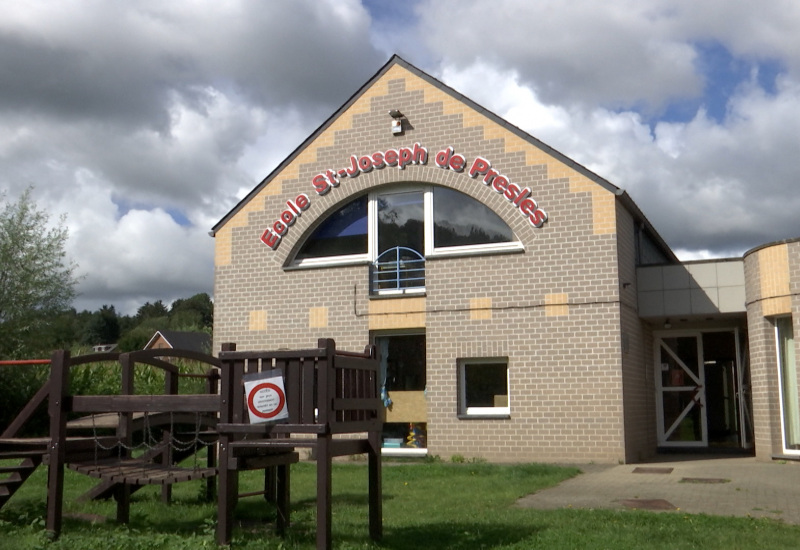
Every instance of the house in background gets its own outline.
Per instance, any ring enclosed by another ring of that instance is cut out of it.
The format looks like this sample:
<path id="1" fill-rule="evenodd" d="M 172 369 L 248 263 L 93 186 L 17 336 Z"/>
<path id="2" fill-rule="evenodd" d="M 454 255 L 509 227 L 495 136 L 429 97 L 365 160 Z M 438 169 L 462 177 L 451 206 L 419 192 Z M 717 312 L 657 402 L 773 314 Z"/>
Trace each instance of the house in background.
<path id="1" fill-rule="evenodd" d="M 92 351 L 96 353 L 110 352 L 117 349 L 117 344 L 104 344 L 92 346 Z"/>
<path id="2" fill-rule="evenodd" d="M 204 353 L 210 353 L 211 349 L 211 335 L 207 333 L 182 331 L 161 330 L 156 332 L 143 349 L 184 349 Z"/>

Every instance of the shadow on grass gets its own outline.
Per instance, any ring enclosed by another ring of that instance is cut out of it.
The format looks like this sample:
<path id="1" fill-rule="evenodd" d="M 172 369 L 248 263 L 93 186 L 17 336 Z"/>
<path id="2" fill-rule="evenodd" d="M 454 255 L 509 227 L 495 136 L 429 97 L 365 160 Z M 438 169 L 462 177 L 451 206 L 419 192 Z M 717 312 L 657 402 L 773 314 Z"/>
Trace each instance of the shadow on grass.
<path id="1" fill-rule="evenodd" d="M 375 544 L 370 540 L 366 525 L 361 529 L 343 533 L 334 525 L 333 546 L 368 548 L 372 547 L 396 550 L 417 550 L 421 548 L 435 548 L 439 550 L 449 550 L 466 549 L 472 550 L 498 548 L 516 545 L 535 538 L 540 529 L 533 525 L 505 524 L 478 525 L 464 522 L 435 522 L 422 525 L 397 528 L 385 528 L 383 539 Z M 271 526 L 261 526 L 251 523 L 241 524 L 234 536 L 234 544 L 258 541 L 266 542 L 265 539 L 284 540 L 289 546 L 314 547 L 316 534 L 315 526 L 308 521 L 301 524 L 294 524 L 288 529 L 285 540 L 277 536 Z"/>
<path id="2" fill-rule="evenodd" d="M 446 523 L 431 523 L 415 527 L 409 527 L 386 529 L 380 547 L 400 550 L 414 550 L 420 548 L 435 548 L 439 550 L 474 549 L 503 547 L 516 544 L 534 537 L 539 530 L 533 525 L 504 524 L 478 525 L 460 522 L 448 522 Z"/>

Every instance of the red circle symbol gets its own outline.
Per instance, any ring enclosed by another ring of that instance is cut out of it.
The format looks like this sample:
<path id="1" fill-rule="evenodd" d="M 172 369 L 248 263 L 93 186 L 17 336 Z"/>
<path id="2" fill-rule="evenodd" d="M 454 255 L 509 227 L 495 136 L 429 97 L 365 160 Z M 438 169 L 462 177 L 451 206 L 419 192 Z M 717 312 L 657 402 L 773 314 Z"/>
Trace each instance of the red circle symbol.
<path id="1" fill-rule="evenodd" d="M 285 405 L 285 396 L 280 387 L 272 383 L 263 383 L 254 387 L 250 392 L 248 396 L 248 409 L 256 416 L 263 419 L 269 419 L 279 414 Z M 278 405 L 270 412 L 262 412 L 256 408 L 254 401 L 256 394 L 263 389 L 268 389 L 273 391 L 277 394 L 279 401 Z"/>

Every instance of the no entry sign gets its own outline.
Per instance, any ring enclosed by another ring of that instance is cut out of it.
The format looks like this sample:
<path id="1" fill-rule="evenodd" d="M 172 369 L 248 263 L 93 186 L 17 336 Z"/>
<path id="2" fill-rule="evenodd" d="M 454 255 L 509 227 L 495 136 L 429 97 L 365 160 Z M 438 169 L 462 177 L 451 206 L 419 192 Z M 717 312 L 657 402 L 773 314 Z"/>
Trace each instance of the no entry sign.
<path id="1" fill-rule="evenodd" d="M 261 423 L 280 420 L 288 418 L 288 411 L 282 373 L 278 368 L 265 373 L 260 373 L 243 376 L 246 404 L 251 423 Z"/>

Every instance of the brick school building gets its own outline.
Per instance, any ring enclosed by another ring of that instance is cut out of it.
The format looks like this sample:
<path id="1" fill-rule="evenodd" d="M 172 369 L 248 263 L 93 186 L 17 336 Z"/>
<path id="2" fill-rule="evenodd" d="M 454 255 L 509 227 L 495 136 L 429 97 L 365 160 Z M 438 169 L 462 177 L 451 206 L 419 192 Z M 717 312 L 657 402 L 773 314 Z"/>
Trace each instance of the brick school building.
<path id="1" fill-rule="evenodd" d="M 357 350 L 372 342 L 380 348 L 385 415 L 383 450 L 386 455 L 479 457 L 494 461 L 637 462 L 661 452 L 694 450 L 754 453 L 763 459 L 800 457 L 800 412 L 793 333 L 800 306 L 795 294 L 800 283 L 800 241 L 776 243 L 750 251 L 743 258 L 681 263 L 626 192 L 401 59 L 395 56 L 213 228 L 215 243 L 215 350 L 224 342 L 236 342 L 239 350 L 311 347 L 321 337 L 335 338 L 339 348 Z"/>

